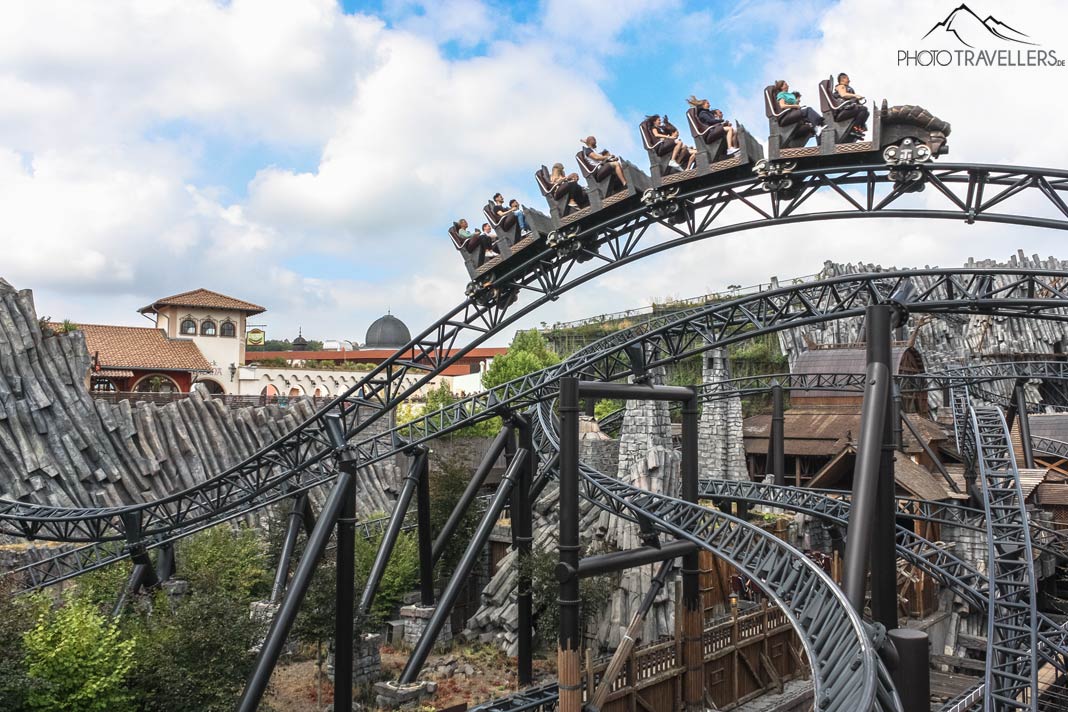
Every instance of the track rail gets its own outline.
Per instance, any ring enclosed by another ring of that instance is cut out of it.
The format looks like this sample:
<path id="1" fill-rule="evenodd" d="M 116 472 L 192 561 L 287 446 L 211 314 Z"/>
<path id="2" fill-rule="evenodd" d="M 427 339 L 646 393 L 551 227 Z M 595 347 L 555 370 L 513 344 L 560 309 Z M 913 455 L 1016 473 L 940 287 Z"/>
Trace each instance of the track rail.
<path id="1" fill-rule="evenodd" d="M 926 281 L 909 306 L 914 313 L 1019 315 L 1068 322 L 1065 274 L 1054 270 L 964 270 L 917 270 L 841 276 L 812 283 L 791 286 L 660 316 L 591 344 L 562 363 L 496 387 L 363 440 L 359 435 L 375 414 L 358 423 L 359 409 L 343 410 L 342 421 L 361 466 L 377 462 L 413 444 L 421 443 L 500 413 L 504 409 L 524 409 L 555 396 L 559 377 L 570 375 L 611 381 L 630 375 L 633 366 L 623 352 L 629 347 L 643 350 L 649 366 L 657 366 L 755 336 L 805 324 L 861 315 L 869 304 L 886 303 L 905 282 L 920 276 Z M 336 476 L 336 451 L 320 429 L 323 424 L 313 417 L 302 430 L 277 442 L 278 453 L 253 460 L 264 469 L 224 473 L 199 487 L 156 501 L 131 507 L 103 509 L 62 509 L 10 501 L 0 502 L 0 532 L 31 538 L 73 542 L 127 540 L 130 528 L 139 534 L 141 546 L 151 547 L 316 486 Z M 55 566 L 73 575 L 82 570 L 78 555 L 67 554 L 64 564 Z M 315 416 L 321 420 L 340 407 L 337 402 Z M 91 562 L 98 567 L 111 560 L 93 555 Z M 301 443 L 297 450 L 290 449 L 295 437 Z"/>
<path id="2" fill-rule="evenodd" d="M 840 588 L 812 560 L 786 542 L 742 520 L 719 511 L 628 485 L 579 463 L 584 498 L 599 507 L 632 521 L 641 516 L 665 534 L 692 542 L 726 560 L 753 580 L 784 612 L 796 629 L 810 663 L 817 708 L 831 712 L 850 710 L 900 710 L 900 701 L 872 644 L 873 632 L 851 607 Z M 559 443 L 550 404 L 544 403 L 537 408 L 538 417 L 534 419 L 534 441 L 546 456 L 558 451 Z M 555 470 L 558 460 L 549 456 L 544 470 Z"/>
<path id="3" fill-rule="evenodd" d="M 1027 516 L 1011 441 L 1002 410 L 995 407 L 971 407 L 970 416 L 976 447 L 977 465 L 984 493 L 984 507 L 987 515 L 988 563 L 992 584 L 989 588 L 988 626 L 987 631 L 989 648 L 986 663 L 985 707 L 992 712 L 1004 710 L 1037 710 L 1038 688 L 1036 656 L 1039 652 L 1036 583 Z"/>

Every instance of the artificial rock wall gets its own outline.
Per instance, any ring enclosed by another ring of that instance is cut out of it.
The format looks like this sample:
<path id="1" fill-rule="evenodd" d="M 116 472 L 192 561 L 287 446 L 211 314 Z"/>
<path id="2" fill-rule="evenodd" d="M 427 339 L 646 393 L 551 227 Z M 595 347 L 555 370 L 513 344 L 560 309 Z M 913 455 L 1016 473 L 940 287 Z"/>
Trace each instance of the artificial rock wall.
<path id="1" fill-rule="evenodd" d="M 195 485 L 235 465 L 297 426 L 314 412 L 310 402 L 294 398 L 287 407 L 228 407 L 218 400 L 197 395 L 161 406 L 125 401 L 114 404 L 94 400 L 86 386 L 91 361 L 81 331 L 51 335 L 40 328 L 31 291 L 15 289 L 0 278 L 0 497 L 50 505 L 84 507 L 117 506 L 152 500 Z M 363 469 L 358 480 L 360 513 L 391 510 L 398 473 L 390 462 Z"/>

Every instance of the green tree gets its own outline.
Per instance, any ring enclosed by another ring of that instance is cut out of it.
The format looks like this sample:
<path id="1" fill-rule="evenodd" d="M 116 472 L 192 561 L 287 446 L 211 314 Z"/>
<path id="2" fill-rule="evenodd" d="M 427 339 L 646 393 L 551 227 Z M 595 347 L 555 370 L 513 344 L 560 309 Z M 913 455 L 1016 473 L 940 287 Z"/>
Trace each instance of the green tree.
<path id="1" fill-rule="evenodd" d="M 180 576 L 189 582 L 189 594 L 174 599 L 162 592 L 155 594 L 151 606 L 134 606 L 126 624 L 139 641 L 138 661 L 131 675 L 131 686 L 137 697 L 137 707 L 148 712 L 181 712 L 187 710 L 206 712 L 223 712 L 230 709 L 252 669 L 255 657 L 250 651 L 263 633 L 262 624 L 249 619 L 249 602 L 267 596 L 269 584 L 263 544 L 256 530 L 232 527 L 224 523 L 182 541 L 176 553 Z"/>
<path id="2" fill-rule="evenodd" d="M 417 412 L 410 404 L 404 404 L 398 409 L 397 418 L 398 423 L 410 422 L 423 415 L 448 407 L 459 400 L 451 391 L 447 383 L 441 382 L 438 386 L 427 393 L 426 401 L 422 411 Z M 501 420 L 495 417 L 460 429 L 445 437 L 492 437 L 498 432 L 501 426 Z M 401 432 L 405 437 L 412 437 L 411 433 Z"/>
<path id="3" fill-rule="evenodd" d="M 546 341 L 537 330 L 517 331 L 506 353 L 494 358 L 488 369 L 483 374 L 482 383 L 485 388 L 490 388 L 553 365 L 560 361 L 560 357 L 550 349 Z"/>
<path id="4" fill-rule="evenodd" d="M 107 621 L 90 602 L 73 598 L 55 611 L 40 615 L 34 628 L 24 635 L 28 672 L 32 682 L 28 695 L 30 709 L 46 712 L 118 712 L 133 709 L 131 695 L 124 683 L 134 664 L 135 639 L 125 639 L 116 623 Z"/>
<path id="5" fill-rule="evenodd" d="M 460 461 L 455 457 L 442 456 L 435 453 L 432 458 L 434 467 L 430 481 L 431 505 L 430 509 L 431 529 L 435 532 L 441 531 L 472 476 L 472 472 Z M 452 571 L 468 544 L 478 524 L 479 516 L 472 506 L 465 515 L 446 545 L 437 565 L 437 577 Z"/>

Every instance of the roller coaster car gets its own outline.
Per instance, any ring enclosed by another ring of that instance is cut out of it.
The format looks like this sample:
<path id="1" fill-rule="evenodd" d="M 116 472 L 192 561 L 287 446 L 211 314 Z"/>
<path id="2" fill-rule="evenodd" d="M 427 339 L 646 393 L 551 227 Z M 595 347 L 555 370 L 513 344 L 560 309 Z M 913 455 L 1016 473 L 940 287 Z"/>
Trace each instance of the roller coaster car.
<path id="1" fill-rule="evenodd" d="M 770 132 L 769 139 L 769 159 L 774 160 L 780 159 L 781 150 L 800 148 L 817 133 L 815 127 L 807 121 L 803 120 L 803 115 L 799 110 L 785 109 L 779 107 L 774 86 L 769 86 L 764 89 L 765 109 L 766 115 L 769 121 Z"/>
<path id="2" fill-rule="evenodd" d="M 504 234 L 499 233 L 496 247 L 500 255 L 481 262 L 481 252 L 472 254 L 462 247 L 462 241 L 458 234 L 458 225 L 454 224 L 449 232 L 459 250 L 464 254 L 465 264 L 472 280 L 467 289 L 468 296 L 482 295 L 489 299 L 499 300 L 504 299 L 514 300 L 514 289 L 500 289 L 497 282 L 498 277 L 510 271 L 516 260 L 533 245 L 534 249 L 529 251 L 534 254 L 545 245 L 547 236 L 553 229 L 553 223 L 548 216 L 534 209 L 521 206 L 530 232 L 519 236 L 518 223 L 512 231 L 506 230 Z M 491 203 L 484 208 L 484 213 L 491 224 L 500 224 L 491 220 L 492 212 Z"/>
<path id="3" fill-rule="evenodd" d="M 843 99 L 834 92 L 833 78 L 828 78 L 819 82 L 818 89 L 821 110 L 824 121 L 824 128 L 820 135 L 821 152 L 825 152 L 825 147 L 828 143 L 832 145 L 859 142 L 860 136 L 852 130 L 857 118 L 857 111 L 852 107 L 861 105 L 867 100 L 853 100 Z"/>
<path id="4" fill-rule="evenodd" d="M 947 138 L 951 131 L 950 123 L 939 119 L 923 108 L 915 105 L 901 105 L 888 108 L 885 99 L 875 117 L 881 131 L 878 144 L 887 163 L 897 164 L 922 162 L 948 153 Z"/>
<path id="5" fill-rule="evenodd" d="M 732 156 L 727 157 L 726 132 L 716 131 L 717 126 L 704 124 L 697 119 L 697 107 L 691 107 L 687 112 L 687 118 L 697 151 L 696 174 L 703 175 L 754 162 L 763 159 L 763 147 L 740 123 L 735 127 L 740 150 Z"/>
<path id="6" fill-rule="evenodd" d="M 570 197 L 566 194 L 556 198 L 553 192 L 550 170 L 543 165 L 535 173 L 535 177 L 540 190 L 548 204 L 553 225 L 557 227 L 567 224 L 587 215 L 592 211 L 590 207 L 581 208 L 570 205 Z M 579 186 L 582 191 L 586 194 L 586 189 Z"/>
<path id="7" fill-rule="evenodd" d="M 639 169 L 628 161 L 617 158 L 622 166 L 627 182 L 626 188 L 621 187 L 614 170 L 609 172 L 603 180 L 598 181 L 595 177 L 595 172 L 599 164 L 591 164 L 581 149 L 576 156 L 582 175 L 587 181 L 591 212 L 597 211 L 620 202 L 633 195 L 640 195 L 651 187 L 650 179 Z"/>

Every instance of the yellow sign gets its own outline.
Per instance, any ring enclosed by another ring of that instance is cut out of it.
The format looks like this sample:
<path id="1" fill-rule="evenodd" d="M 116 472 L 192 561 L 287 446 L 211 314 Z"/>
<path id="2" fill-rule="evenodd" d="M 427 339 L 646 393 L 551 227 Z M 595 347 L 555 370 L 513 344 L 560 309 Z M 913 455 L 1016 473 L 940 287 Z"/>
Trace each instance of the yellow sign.
<path id="1" fill-rule="evenodd" d="M 265 332 L 261 329 L 256 328 L 248 331 L 246 335 L 246 345 L 257 346 L 265 344 Z"/>

